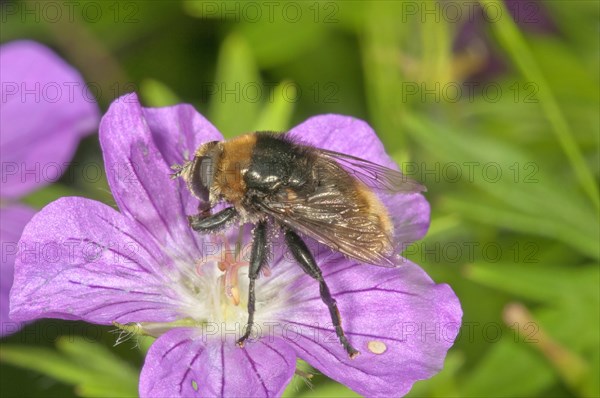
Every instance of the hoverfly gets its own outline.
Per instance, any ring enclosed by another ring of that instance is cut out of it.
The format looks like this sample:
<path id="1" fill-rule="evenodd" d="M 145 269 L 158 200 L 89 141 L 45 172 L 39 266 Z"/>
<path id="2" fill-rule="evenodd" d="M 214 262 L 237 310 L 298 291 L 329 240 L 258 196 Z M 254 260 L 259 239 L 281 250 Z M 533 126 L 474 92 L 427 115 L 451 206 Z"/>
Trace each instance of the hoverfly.
<path id="1" fill-rule="evenodd" d="M 351 359 L 360 353 L 350 344 L 342 329 L 340 313 L 317 263 L 300 235 L 305 235 L 360 262 L 378 265 L 393 265 L 389 259 L 393 252 L 393 224 L 386 208 L 372 190 L 378 190 L 393 194 L 400 193 L 418 193 L 426 190 L 424 186 L 406 177 L 402 173 L 353 156 L 297 143 L 289 135 L 264 132 L 255 132 L 225 141 L 211 141 L 200 146 L 192 159 L 181 166 L 172 166 L 176 171 L 173 178 L 182 177 L 191 193 L 200 200 L 199 213 L 188 217 L 191 228 L 202 233 L 216 232 L 235 221 L 255 224 L 249 267 L 248 323 L 245 332 L 237 342 L 241 347 L 250 335 L 255 313 L 255 282 L 268 257 L 268 228 L 281 228 L 289 250 L 304 271 L 319 283 L 321 299 L 328 307 L 337 336 Z M 230 206 L 213 214 L 210 210 L 220 202 L 225 202 Z"/>

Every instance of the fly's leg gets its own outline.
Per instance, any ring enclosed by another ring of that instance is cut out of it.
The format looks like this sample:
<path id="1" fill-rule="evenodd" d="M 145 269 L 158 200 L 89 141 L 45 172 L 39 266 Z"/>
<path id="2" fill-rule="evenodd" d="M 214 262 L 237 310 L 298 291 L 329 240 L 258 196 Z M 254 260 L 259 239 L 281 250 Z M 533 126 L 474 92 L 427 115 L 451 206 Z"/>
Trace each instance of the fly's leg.
<path id="1" fill-rule="evenodd" d="M 191 228 L 196 231 L 206 233 L 217 231 L 226 225 L 230 221 L 234 219 L 238 214 L 234 207 L 229 207 L 215 214 L 211 215 L 197 214 L 199 215 L 188 216 L 188 221 Z"/>
<path id="2" fill-rule="evenodd" d="M 285 240 L 293 256 L 307 274 L 319 282 L 321 299 L 327 306 L 338 338 L 351 359 L 355 358 L 360 353 L 350 343 L 347 339 L 341 325 L 341 318 L 336 301 L 331 295 L 330 291 L 322 275 L 321 271 L 305 243 L 296 233 L 290 230 L 285 230 Z"/>
<path id="3" fill-rule="evenodd" d="M 265 263 L 268 257 L 267 238 L 267 225 L 266 221 L 260 221 L 256 226 L 253 232 L 253 240 L 249 268 L 249 285 L 248 308 L 248 319 L 244 335 L 236 342 L 240 347 L 244 347 L 244 342 L 248 339 L 251 333 L 254 322 L 255 302 L 255 282 L 260 272 L 261 268 Z"/>

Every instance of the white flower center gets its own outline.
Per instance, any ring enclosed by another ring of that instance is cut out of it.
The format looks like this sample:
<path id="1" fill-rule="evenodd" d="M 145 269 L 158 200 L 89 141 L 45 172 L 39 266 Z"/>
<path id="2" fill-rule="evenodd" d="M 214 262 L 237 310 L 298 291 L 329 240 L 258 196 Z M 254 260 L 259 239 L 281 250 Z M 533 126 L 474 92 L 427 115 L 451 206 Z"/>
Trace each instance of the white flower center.
<path id="1" fill-rule="evenodd" d="M 182 303 L 181 313 L 184 317 L 188 317 L 201 324 L 212 324 L 218 328 L 224 328 L 228 331 L 237 330 L 243 330 L 248 320 L 248 259 L 241 255 L 240 250 L 236 250 L 225 235 L 216 235 L 220 249 L 217 254 L 198 259 L 194 265 L 184 264 L 179 265 L 181 278 L 176 289 Z M 291 277 L 270 278 L 270 270 L 267 264 L 261 272 L 261 276 L 256 284 L 255 321 L 258 323 L 264 320 L 269 320 L 269 314 L 287 305 L 285 289 Z M 292 264 L 279 264 L 286 267 Z"/>
<path id="2" fill-rule="evenodd" d="M 165 284 L 165 293 L 177 307 L 180 318 L 170 322 L 143 322 L 123 325 L 115 322 L 115 326 L 127 333 L 142 334 L 157 337 L 171 329 L 181 327 L 198 327 L 198 335 L 212 335 L 224 337 L 235 333 L 240 338 L 245 330 L 248 319 L 248 290 L 249 284 L 247 256 L 240 255 L 239 250 L 235 250 L 225 235 L 213 235 L 213 253 L 191 262 L 188 256 L 173 255 L 175 268 Z M 283 326 L 278 323 L 283 311 L 297 305 L 295 294 L 289 288 L 302 273 L 296 265 L 284 259 L 280 263 L 264 265 L 256 284 L 255 295 L 255 312 L 254 321 L 253 336 L 260 337 L 272 332 L 274 325 Z M 270 266 L 277 267 L 277 271 L 271 275 Z"/>

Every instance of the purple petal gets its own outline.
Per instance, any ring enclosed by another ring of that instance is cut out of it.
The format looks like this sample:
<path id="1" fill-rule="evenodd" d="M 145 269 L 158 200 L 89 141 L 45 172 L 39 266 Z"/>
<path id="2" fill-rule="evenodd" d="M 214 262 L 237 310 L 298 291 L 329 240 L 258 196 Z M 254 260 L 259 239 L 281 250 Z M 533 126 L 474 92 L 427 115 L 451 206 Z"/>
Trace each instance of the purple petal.
<path id="1" fill-rule="evenodd" d="M 80 139 L 85 135 L 94 131 L 99 120 L 99 111 L 94 99 L 88 90 L 80 74 L 48 48 L 32 41 L 17 41 L 0 46 L 1 93 L 2 116 L 0 120 L 0 152 L 2 159 L 2 197 L 18 198 L 41 186 L 57 180 L 67 167 Z"/>
<path id="2" fill-rule="evenodd" d="M 374 131 L 366 122 L 353 117 L 334 114 L 328 114 L 311 117 L 288 132 L 292 136 L 297 137 L 299 141 L 318 147 L 358 157 L 397 170 L 397 165 L 387 154 L 383 145 Z"/>
<path id="3" fill-rule="evenodd" d="M 80 319 L 94 323 L 107 324 L 116 321 L 123 323 L 131 322 L 154 321 L 168 322 L 180 318 L 177 313 L 177 295 L 169 289 L 174 285 L 167 272 L 173 268 L 165 254 L 154 244 L 152 238 L 134 222 L 106 205 L 87 199 L 70 197 L 59 199 L 42 209 L 25 228 L 19 244 L 15 265 L 15 276 L 10 298 L 11 309 L 10 316 L 15 322 L 44 317 L 67 319 Z"/>
<path id="4" fill-rule="evenodd" d="M 277 338 L 268 343 L 260 341 L 248 344 L 243 350 L 236 346 L 233 340 L 194 335 L 192 330 L 177 329 L 169 332 L 159 338 L 150 348 L 140 377 L 140 397 L 189 397 L 194 396 L 207 397 L 265 397 L 280 396 L 294 374 L 296 362 L 295 354 L 288 344 Z"/>
<path id="5" fill-rule="evenodd" d="M 519 27 L 526 31 L 535 32 L 541 34 L 557 34 L 560 32 L 558 27 L 550 15 L 548 7 L 543 1 L 537 0 L 528 3 L 516 0 L 505 0 L 506 7 Z"/>
<path id="6" fill-rule="evenodd" d="M 299 141 L 313 146 L 351 155 L 373 162 L 398 171 L 398 166 L 387 154 L 383 145 L 371 127 L 364 121 L 352 117 L 332 114 L 312 117 L 290 130 L 289 134 Z M 400 194 L 398 195 L 378 195 L 386 206 L 393 220 L 395 228 L 395 244 L 402 249 L 412 242 L 421 239 L 427 232 L 429 226 L 430 206 L 422 194 Z"/>
<path id="7" fill-rule="evenodd" d="M 283 335 L 296 351 L 297 355 L 328 376 L 348 386 L 360 394 L 367 396 L 402 396 L 409 391 L 414 382 L 431 377 L 441 370 L 447 350 L 452 346 L 461 323 L 462 312 L 459 301 L 448 285 L 435 285 L 423 270 L 407 260 L 398 268 L 387 268 L 352 264 L 339 256 L 337 261 L 323 265 L 324 275 L 333 296 L 337 301 L 345 332 L 350 342 L 362 353 L 353 360 L 349 359 L 335 335 L 327 308 L 320 299 L 318 283 L 305 276 L 301 277 L 287 289 L 290 295 L 286 310 L 277 316 L 283 324 Z"/>
<path id="8" fill-rule="evenodd" d="M 184 156 L 193 156 L 196 149 L 202 142 L 223 139 L 219 132 L 189 105 L 179 105 L 170 107 L 151 109 L 142 108 L 135 94 L 130 94 L 115 100 L 102 120 L 100 127 L 100 137 L 108 180 L 113 195 L 121 211 L 142 224 L 151 235 L 167 246 L 175 247 L 185 252 L 189 258 L 193 258 L 193 252 L 196 248 L 196 234 L 189 226 L 185 215 L 197 213 L 198 200 L 192 198 L 181 179 L 174 180 L 169 177 L 173 171 L 169 167 L 176 163 L 181 164 L 184 160 Z"/>
<path id="9" fill-rule="evenodd" d="M 21 323 L 11 321 L 9 317 L 9 295 L 13 280 L 15 256 L 18 247 L 17 243 L 25 226 L 35 213 L 35 210 L 25 206 L 19 205 L 13 205 L 0 208 L 0 239 L 2 257 L 0 265 L 0 336 L 11 334 L 19 330 L 21 326 Z"/>

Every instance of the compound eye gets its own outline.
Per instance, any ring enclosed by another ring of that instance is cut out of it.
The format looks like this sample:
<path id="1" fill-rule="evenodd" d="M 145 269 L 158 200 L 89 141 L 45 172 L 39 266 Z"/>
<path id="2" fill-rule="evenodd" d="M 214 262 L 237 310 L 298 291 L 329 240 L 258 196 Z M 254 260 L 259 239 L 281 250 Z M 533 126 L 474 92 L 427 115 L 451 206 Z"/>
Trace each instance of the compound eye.
<path id="1" fill-rule="evenodd" d="M 209 201 L 210 188 L 213 182 L 214 176 L 214 163 L 212 157 L 206 156 L 199 156 L 194 159 L 191 172 L 191 177 L 188 181 L 188 189 L 199 199 L 205 201 Z"/>

